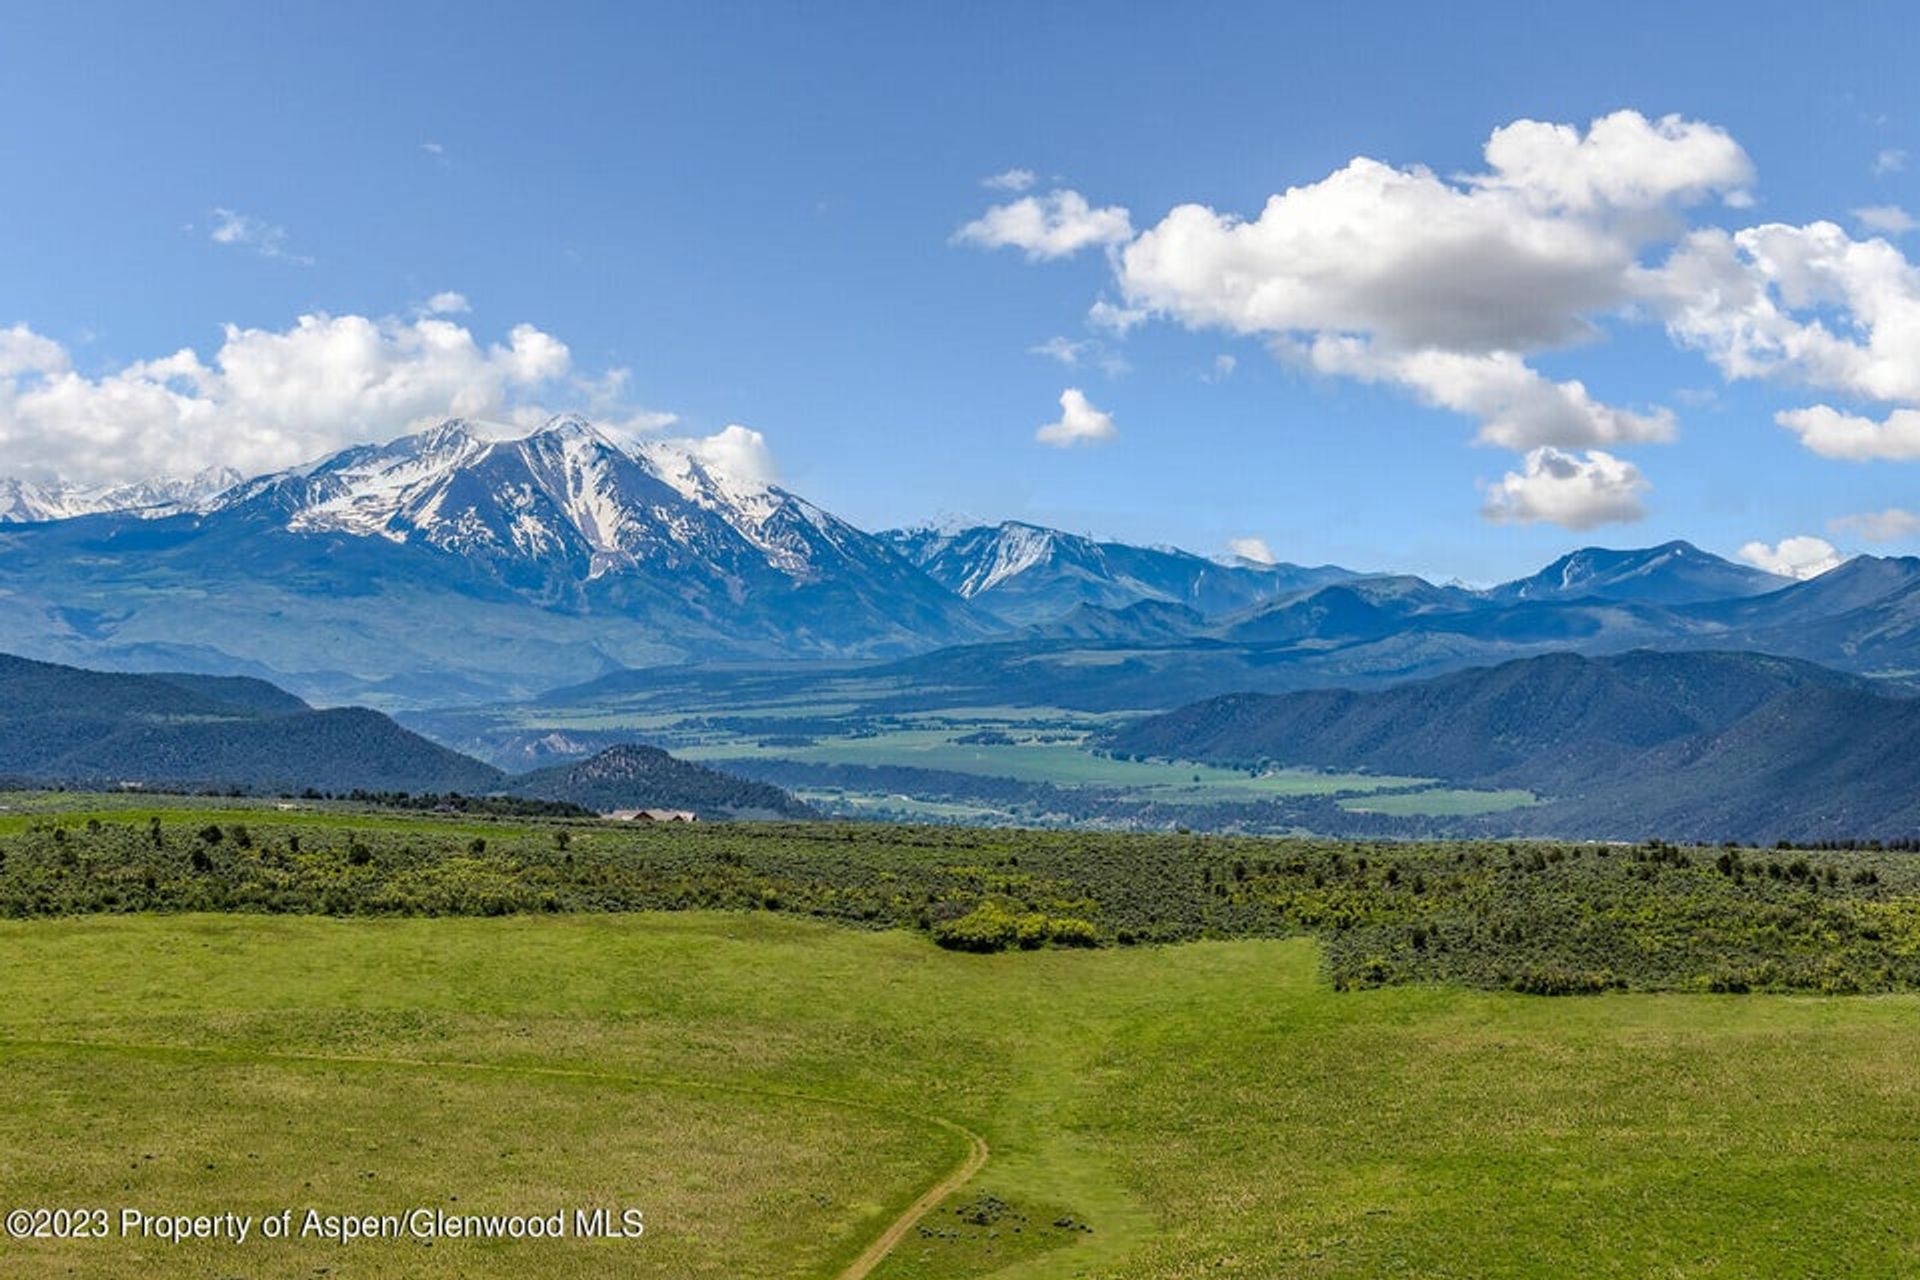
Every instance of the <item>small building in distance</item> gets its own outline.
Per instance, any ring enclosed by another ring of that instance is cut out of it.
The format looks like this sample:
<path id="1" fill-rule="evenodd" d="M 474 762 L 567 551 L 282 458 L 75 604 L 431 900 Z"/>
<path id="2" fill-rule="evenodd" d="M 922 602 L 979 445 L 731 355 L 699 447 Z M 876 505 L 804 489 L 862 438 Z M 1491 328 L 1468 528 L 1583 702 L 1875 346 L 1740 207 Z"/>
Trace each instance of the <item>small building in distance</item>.
<path id="1" fill-rule="evenodd" d="M 663 823 L 668 822 L 694 823 L 698 821 L 697 815 L 694 811 L 663 809 L 624 809 L 609 812 L 602 815 L 606 819 L 618 821 Z"/>

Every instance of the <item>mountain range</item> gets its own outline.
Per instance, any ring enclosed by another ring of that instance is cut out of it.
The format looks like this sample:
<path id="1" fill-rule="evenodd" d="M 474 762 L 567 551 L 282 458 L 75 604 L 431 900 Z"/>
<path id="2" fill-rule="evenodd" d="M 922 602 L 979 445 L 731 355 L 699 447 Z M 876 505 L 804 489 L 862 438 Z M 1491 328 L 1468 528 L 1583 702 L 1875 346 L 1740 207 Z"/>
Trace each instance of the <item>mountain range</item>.
<path id="1" fill-rule="evenodd" d="M 556 687 L 692 663 L 709 667 L 882 664 L 886 677 L 918 681 L 928 698 L 1054 703 L 1091 709 L 1163 709 L 1215 693 L 1383 684 L 1548 652 L 1618 653 L 1632 648 L 1752 650 L 1900 680 L 1920 670 L 1920 560 L 1859 557 L 1813 580 L 1797 583 L 1675 541 L 1646 549 L 1583 548 L 1522 579 L 1481 589 L 1326 566 L 1260 563 L 1103 541 L 1028 524 L 865 532 L 776 484 L 735 476 L 670 441 L 620 442 L 574 415 L 519 434 L 457 419 L 384 444 L 353 447 L 301 467 L 237 482 L 219 473 L 187 483 L 14 502 L 0 528 L 0 649 L 77 665 L 257 676 L 319 701 L 413 708 L 526 698 Z"/>
<path id="2" fill-rule="evenodd" d="M 1561 652 L 1377 690 L 1325 689 L 1277 695 L 1229 694 L 1125 725 L 1105 745 L 1121 754 L 1234 764 L 1302 765 L 1428 777 L 1479 788 L 1524 788 L 1545 803 L 1500 816 L 1497 830 L 1584 837 L 1756 840 L 1910 836 L 1920 820 L 1920 704 L 1876 682 L 1793 660 L 1749 653 L 1636 651 L 1599 659 Z"/>
<path id="3" fill-rule="evenodd" d="M 317 698 L 417 702 L 525 692 L 622 668 L 688 660 L 887 656 L 985 636 L 996 628 L 878 539 L 775 485 L 739 481 L 664 443 L 622 446 L 577 417 L 558 418 L 529 434 L 508 438 L 460 419 L 383 445 L 351 448 L 307 466 L 233 485 L 200 509 L 165 515 L 124 511 L 0 527 L 0 646 L 41 658 L 135 669 L 182 669 L 260 675 Z"/>
<path id="4" fill-rule="evenodd" d="M 707 818 L 810 816 L 810 810 L 776 787 L 737 778 L 647 747 L 618 744 L 587 759 L 515 776 L 428 740 L 376 711 L 354 707 L 318 709 L 276 686 L 251 678 L 172 673 L 132 674 L 91 671 L 0 654 L 0 777 L 15 783 L 178 789 L 237 787 L 271 793 L 368 791 L 507 796 L 564 801 L 601 811 L 655 807 L 691 810 Z"/>
<path id="5" fill-rule="evenodd" d="M 153 518 L 207 509 L 220 495 L 243 480 L 241 472 L 220 465 L 186 478 L 150 480 L 117 485 L 86 486 L 55 482 L 43 484 L 11 478 L 0 478 L 0 524 L 45 522 L 85 515 L 116 513 Z"/>
<path id="6" fill-rule="evenodd" d="M 1238 559 L 1218 561 L 1176 549 L 1140 547 L 1076 535 L 1020 522 L 947 530 L 928 528 L 886 531 L 880 536 L 940 584 L 1009 625 L 1045 624 L 1082 605 L 1121 610 L 1139 603 L 1175 604 L 1207 617 L 1228 615 L 1315 587 L 1361 576 L 1335 566 L 1306 567 Z"/>

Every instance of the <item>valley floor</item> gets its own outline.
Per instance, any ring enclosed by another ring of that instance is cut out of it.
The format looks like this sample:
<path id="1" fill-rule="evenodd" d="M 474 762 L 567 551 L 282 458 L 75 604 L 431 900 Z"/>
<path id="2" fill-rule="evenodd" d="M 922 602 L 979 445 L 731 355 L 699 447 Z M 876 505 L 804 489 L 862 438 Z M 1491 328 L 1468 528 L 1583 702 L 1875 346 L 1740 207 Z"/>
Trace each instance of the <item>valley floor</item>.
<path id="1" fill-rule="evenodd" d="M 1920 998 L 1645 995 L 1552 999 L 1420 985 L 1335 992 L 1313 941 L 1248 939 L 1154 947 L 960 954 L 906 931 L 864 931 L 756 912 L 420 919 L 199 915 L 40 919 L 0 923 L 0 1189 L 14 1206 L 135 1206 L 157 1212 L 534 1212 L 581 1206 L 639 1207 L 647 1228 L 639 1241 L 271 1243 L 0 1240 L 0 1270 L 10 1276 L 835 1276 L 968 1152 L 967 1130 L 990 1144 L 986 1166 L 912 1228 L 874 1274 L 885 1279 L 1246 1276 L 1904 1276 L 1920 1271 L 1920 1190 L 1910 1175 L 1920 1132 Z"/>

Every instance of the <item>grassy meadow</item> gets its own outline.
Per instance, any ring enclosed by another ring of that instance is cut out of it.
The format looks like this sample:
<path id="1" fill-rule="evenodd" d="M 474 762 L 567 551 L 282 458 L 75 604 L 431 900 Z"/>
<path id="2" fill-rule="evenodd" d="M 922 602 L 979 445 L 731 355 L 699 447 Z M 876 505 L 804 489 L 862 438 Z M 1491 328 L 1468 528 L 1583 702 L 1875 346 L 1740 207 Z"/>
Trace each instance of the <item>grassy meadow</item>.
<path id="1" fill-rule="evenodd" d="M 1920 863 L 1897 851 L 1382 843 L 771 824 L 652 830 L 581 821 L 411 814 L 323 804 L 18 794 L 0 797 L 0 1037 L 0 1207 L 137 1208 L 156 1213 L 493 1214 L 637 1208 L 646 1224 L 639 1240 L 211 1241 L 0 1239 L 0 1275 L 32 1277 L 848 1277 L 908 1280 L 1233 1277 L 1906 1276 L 1920 1269 L 1913 1159 L 1920 1131 Z"/>
<path id="2" fill-rule="evenodd" d="M 875 1274 L 895 1280 L 971 1277 L 1911 1275 L 1920 1263 L 1910 1156 L 1920 1135 L 1920 999 L 1621 995 L 1571 1001 L 1424 986 L 1333 992 L 1311 940 L 1245 940 L 1130 949 L 955 954 L 902 931 L 861 931 L 766 914 L 693 913 L 484 919 L 349 919 L 205 915 L 16 921 L 0 925 L 0 1182 L 11 1202 L 267 1212 L 289 1205 L 376 1214 L 424 1204 L 491 1213 L 606 1202 L 645 1210 L 640 1241 L 132 1245 L 118 1241 L 0 1243 L 9 1276 L 832 1276 L 965 1150 L 944 1120 L 980 1134 L 992 1149 L 985 1168 L 908 1233 Z"/>

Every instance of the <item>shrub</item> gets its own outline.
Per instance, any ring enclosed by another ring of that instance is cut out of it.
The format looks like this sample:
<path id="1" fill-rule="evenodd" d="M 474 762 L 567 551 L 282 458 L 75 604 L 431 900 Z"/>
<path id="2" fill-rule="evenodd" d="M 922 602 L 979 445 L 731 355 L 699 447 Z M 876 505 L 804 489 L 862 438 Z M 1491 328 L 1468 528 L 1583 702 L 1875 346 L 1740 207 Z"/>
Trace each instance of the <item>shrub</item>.
<path id="1" fill-rule="evenodd" d="M 1018 928 L 1017 918 L 996 902 L 987 900 L 965 915 L 937 924 L 934 929 L 934 939 L 938 945 L 949 949 L 982 953 L 1002 951 L 1016 939 Z"/>
<path id="2" fill-rule="evenodd" d="M 1089 921 L 1074 917 L 1053 917 L 1049 919 L 1051 941 L 1056 945 L 1074 947 L 1092 947 L 1098 945 L 1099 937 L 1096 927 Z"/>

